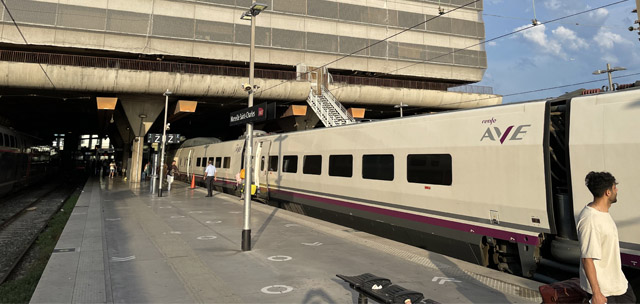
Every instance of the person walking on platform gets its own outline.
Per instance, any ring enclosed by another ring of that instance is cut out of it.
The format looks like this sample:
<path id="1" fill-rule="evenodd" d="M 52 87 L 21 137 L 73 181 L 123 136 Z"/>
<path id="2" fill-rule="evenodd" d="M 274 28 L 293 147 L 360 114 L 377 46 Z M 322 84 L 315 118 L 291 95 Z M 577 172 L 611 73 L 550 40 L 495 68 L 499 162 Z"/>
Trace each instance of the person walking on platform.
<path id="1" fill-rule="evenodd" d="M 622 270 L 618 233 L 616 225 L 609 212 L 612 205 L 617 202 L 617 183 L 615 177 L 607 172 L 589 172 L 585 179 L 586 186 L 593 195 L 593 201 L 586 205 L 579 214 L 577 226 L 579 243 L 581 252 L 580 269 L 580 284 L 583 289 L 592 295 L 591 304 L 616 303 L 636 303 L 636 297 Z"/>
<path id="2" fill-rule="evenodd" d="M 114 178 L 116 171 L 116 165 L 115 161 L 112 161 L 109 166 L 110 172 L 110 178 Z"/>
<path id="3" fill-rule="evenodd" d="M 172 190 L 171 189 L 171 185 L 174 180 L 174 175 L 177 171 L 178 169 L 176 165 L 176 161 L 173 161 L 171 166 L 170 166 L 168 170 L 167 175 L 168 191 Z"/>
<path id="4" fill-rule="evenodd" d="M 206 179 L 205 182 L 207 187 L 208 195 L 205 197 L 212 197 L 212 195 L 213 181 L 217 181 L 217 171 L 214 165 L 213 164 L 212 160 L 208 160 L 208 165 L 205 170 L 204 178 Z"/>

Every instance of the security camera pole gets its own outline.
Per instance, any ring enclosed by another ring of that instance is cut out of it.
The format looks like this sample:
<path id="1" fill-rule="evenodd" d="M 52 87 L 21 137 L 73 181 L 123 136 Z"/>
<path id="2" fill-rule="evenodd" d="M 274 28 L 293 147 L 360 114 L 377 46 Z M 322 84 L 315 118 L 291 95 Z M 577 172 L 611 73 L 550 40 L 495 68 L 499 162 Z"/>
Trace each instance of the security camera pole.
<path id="1" fill-rule="evenodd" d="M 244 225 L 242 233 L 242 251 L 251 251 L 250 209 L 251 200 L 252 170 L 251 164 L 253 132 L 253 122 L 246 123 L 247 134 L 246 138 L 245 163 L 244 216 Z M 241 17 L 242 20 L 251 20 L 250 60 L 249 84 L 250 88 L 248 92 L 248 106 L 249 108 L 253 107 L 254 81 L 255 40 L 256 16 L 265 9 L 267 8 L 267 5 L 254 2 L 248 11 L 244 12 Z"/>
<path id="2" fill-rule="evenodd" d="M 165 93 L 163 93 L 163 96 L 165 96 L 165 100 L 164 119 L 162 141 L 161 157 L 159 169 L 160 170 L 159 183 L 159 187 L 158 196 L 160 197 L 162 196 L 163 174 L 163 169 L 165 150 L 166 142 L 167 120 L 168 104 L 168 100 L 169 96 L 173 93 L 167 89 Z"/>

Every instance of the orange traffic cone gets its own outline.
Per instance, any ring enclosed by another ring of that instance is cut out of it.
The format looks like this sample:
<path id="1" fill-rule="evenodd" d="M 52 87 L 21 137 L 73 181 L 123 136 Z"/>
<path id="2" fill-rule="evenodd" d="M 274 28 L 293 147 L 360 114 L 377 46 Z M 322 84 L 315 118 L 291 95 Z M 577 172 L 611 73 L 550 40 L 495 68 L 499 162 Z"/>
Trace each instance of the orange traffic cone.
<path id="1" fill-rule="evenodd" d="M 194 189 L 196 188 L 195 183 L 195 173 L 194 175 L 193 173 L 192 178 L 190 189 Z"/>

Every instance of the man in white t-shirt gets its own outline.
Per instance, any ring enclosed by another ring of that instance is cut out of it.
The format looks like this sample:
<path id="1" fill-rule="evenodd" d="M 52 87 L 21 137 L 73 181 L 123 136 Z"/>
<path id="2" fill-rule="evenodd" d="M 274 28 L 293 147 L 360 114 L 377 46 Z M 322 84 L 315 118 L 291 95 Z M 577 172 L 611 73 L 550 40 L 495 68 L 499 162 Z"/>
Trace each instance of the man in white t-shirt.
<path id="1" fill-rule="evenodd" d="M 581 212 L 577 223 L 578 237 L 581 251 L 580 272 L 581 287 L 592 295 L 591 304 L 613 303 L 635 303 L 635 295 L 622 270 L 618 233 L 616 225 L 609 213 L 610 206 L 617 202 L 617 183 L 614 176 L 607 172 L 590 172 L 585 179 L 586 186 L 594 197 L 594 201 L 586 205 Z"/>
<path id="2" fill-rule="evenodd" d="M 204 196 L 206 197 L 212 197 L 212 193 L 213 183 L 215 181 L 217 181 L 217 171 L 215 167 L 213 164 L 212 160 L 208 160 L 208 165 L 205 170 L 204 174 L 205 182 L 207 187 L 208 195 Z"/>

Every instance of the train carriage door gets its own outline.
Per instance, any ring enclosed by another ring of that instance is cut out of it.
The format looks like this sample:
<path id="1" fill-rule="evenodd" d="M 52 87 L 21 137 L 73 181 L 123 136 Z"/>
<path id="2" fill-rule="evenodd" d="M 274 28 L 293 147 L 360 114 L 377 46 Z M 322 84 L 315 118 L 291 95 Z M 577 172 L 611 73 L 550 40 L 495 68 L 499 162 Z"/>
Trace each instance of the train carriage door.
<path id="1" fill-rule="evenodd" d="M 192 163 L 193 149 L 189 149 L 189 151 L 187 161 L 187 179 L 189 179 L 189 177 L 191 174 L 192 170 L 191 165 L 192 167 Z"/>
<path id="2" fill-rule="evenodd" d="M 264 140 L 256 143 L 256 152 L 255 163 L 254 167 L 255 169 L 254 173 L 255 183 L 258 187 L 262 187 L 264 191 L 263 196 L 268 196 L 269 187 L 267 161 L 268 156 L 270 149 L 270 141 Z"/>

